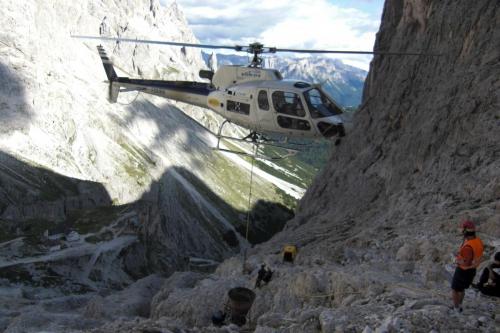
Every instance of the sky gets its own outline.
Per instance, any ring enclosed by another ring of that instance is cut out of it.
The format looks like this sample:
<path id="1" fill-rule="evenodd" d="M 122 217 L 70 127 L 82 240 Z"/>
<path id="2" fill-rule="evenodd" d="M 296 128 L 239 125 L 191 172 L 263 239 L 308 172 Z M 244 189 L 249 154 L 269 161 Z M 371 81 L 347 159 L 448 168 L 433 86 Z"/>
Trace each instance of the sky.
<path id="1" fill-rule="evenodd" d="M 221 45 L 246 45 L 258 41 L 269 47 L 287 48 L 341 50 L 356 50 L 371 51 L 375 40 L 375 36 L 380 24 L 384 0 L 258 0 L 249 1 L 233 0 L 176 0 L 198 40 L 202 43 Z M 349 55 L 340 57 L 345 63 L 368 70 L 371 56 L 361 55 L 357 56 Z M 164 4 L 169 4 L 174 0 L 160 0 Z"/>

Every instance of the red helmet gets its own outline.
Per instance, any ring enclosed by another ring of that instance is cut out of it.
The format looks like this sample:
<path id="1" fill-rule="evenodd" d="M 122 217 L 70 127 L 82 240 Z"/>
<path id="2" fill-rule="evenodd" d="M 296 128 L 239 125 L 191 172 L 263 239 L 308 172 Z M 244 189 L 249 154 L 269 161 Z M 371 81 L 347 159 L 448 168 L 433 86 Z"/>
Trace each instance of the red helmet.
<path id="1" fill-rule="evenodd" d="M 475 231 L 476 229 L 475 225 L 472 221 L 468 220 L 467 220 L 463 222 L 461 226 L 462 228 L 463 229 L 467 231 Z"/>

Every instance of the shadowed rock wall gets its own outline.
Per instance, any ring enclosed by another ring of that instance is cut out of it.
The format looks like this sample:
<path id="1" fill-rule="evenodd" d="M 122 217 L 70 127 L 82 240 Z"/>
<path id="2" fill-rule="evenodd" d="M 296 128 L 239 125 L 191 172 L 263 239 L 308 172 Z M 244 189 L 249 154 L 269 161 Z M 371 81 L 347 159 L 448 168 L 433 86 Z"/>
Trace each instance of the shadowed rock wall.
<path id="1" fill-rule="evenodd" d="M 500 213 L 494 205 L 500 198 L 500 6 L 498 1 L 412 1 L 392 0 L 386 2 L 381 26 L 375 46 L 376 50 L 400 52 L 419 52 L 441 56 L 378 56 L 374 58 L 365 86 L 364 99 L 361 109 L 354 117 L 354 128 L 343 143 L 334 151 L 327 167 L 316 179 L 301 202 L 297 216 L 289 228 L 304 224 L 307 229 L 324 223 L 335 230 L 346 227 L 374 228 L 404 223 L 413 224 L 429 215 L 436 217 L 470 215 L 488 230 L 492 229 L 490 216 Z M 481 207 L 490 207 L 491 211 L 479 214 L 470 211 Z M 418 228 L 425 229 L 426 225 L 419 222 Z"/>

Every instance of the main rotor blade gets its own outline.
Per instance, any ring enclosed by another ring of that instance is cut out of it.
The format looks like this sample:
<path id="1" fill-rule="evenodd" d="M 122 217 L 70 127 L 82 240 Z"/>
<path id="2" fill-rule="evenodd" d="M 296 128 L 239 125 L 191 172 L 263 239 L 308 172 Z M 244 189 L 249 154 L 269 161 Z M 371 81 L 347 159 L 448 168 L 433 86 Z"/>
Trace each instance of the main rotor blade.
<path id="1" fill-rule="evenodd" d="M 253 48 L 253 44 L 246 46 L 235 45 L 235 46 L 204 44 L 200 44 L 177 42 L 138 39 L 114 37 L 91 36 L 77 35 L 71 35 L 72 38 L 89 39 L 110 41 L 129 42 L 133 43 L 152 44 L 179 46 L 184 46 L 197 48 L 216 49 L 227 49 L 252 53 L 256 52 Z M 262 48 L 256 53 L 266 53 L 287 52 L 300 53 L 321 54 L 319 53 L 328 54 L 361 54 L 384 55 L 403 55 L 418 56 L 422 55 L 427 56 L 440 56 L 440 54 L 417 53 L 397 52 L 371 51 L 336 50 L 324 50 L 302 49 L 290 49 L 270 47 L 264 47 L 263 45 L 259 44 Z"/>
<path id="2" fill-rule="evenodd" d="M 342 54 L 362 54 L 385 55 L 409 55 L 416 56 L 420 55 L 435 56 L 439 56 L 439 54 L 415 53 L 395 52 L 373 51 L 363 51 L 341 50 L 318 50 L 296 49 L 287 49 L 277 48 L 275 49 L 271 49 L 275 52 L 283 52 L 306 53 L 319 53 Z"/>
<path id="3" fill-rule="evenodd" d="M 220 45 L 200 44 L 189 43 L 175 42 L 162 41 L 154 40 L 149 40 L 126 38 L 113 37 L 91 36 L 75 35 L 71 35 L 72 38 L 101 40 L 110 41 L 129 42 L 147 44 L 172 45 L 173 46 L 183 46 L 199 48 L 222 49 L 230 49 L 238 51 L 243 48 L 240 46 L 224 46 Z"/>

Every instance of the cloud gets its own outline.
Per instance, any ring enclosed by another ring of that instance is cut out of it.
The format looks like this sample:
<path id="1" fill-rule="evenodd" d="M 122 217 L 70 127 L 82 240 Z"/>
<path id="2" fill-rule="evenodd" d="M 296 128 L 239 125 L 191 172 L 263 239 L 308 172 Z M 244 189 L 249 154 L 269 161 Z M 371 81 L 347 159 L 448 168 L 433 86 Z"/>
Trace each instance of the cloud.
<path id="1" fill-rule="evenodd" d="M 215 1 L 177 0 L 197 38 L 204 43 L 228 45 L 245 44 L 258 41 L 268 46 L 275 46 L 281 48 L 303 48 L 349 50 L 372 50 L 375 38 L 380 22 L 380 12 L 369 12 L 343 4 L 336 4 L 326 0 L 301 0 L 245 1 L 235 0 Z M 350 56 L 337 57 L 356 66 L 368 67 L 370 56 Z"/>

